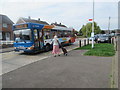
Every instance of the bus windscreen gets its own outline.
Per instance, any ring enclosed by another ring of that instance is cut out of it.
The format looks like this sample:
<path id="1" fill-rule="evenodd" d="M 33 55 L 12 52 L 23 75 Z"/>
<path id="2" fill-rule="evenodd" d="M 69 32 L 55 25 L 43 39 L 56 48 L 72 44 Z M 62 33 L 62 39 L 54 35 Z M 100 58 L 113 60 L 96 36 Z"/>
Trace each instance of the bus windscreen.
<path id="1" fill-rule="evenodd" d="M 31 30 L 29 29 L 23 29 L 19 30 L 15 30 L 14 33 L 15 41 L 19 42 L 24 41 L 28 41 L 29 40 L 30 42 L 31 38 Z"/>

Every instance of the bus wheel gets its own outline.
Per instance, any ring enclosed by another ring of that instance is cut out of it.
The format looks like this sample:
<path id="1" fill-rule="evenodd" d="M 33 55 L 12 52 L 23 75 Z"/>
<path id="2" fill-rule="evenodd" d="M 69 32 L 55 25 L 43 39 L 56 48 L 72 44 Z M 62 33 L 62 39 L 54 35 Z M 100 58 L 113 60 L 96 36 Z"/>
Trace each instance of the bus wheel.
<path id="1" fill-rule="evenodd" d="M 70 39 L 68 44 L 71 45 L 71 41 Z"/>
<path id="2" fill-rule="evenodd" d="M 45 51 L 49 51 L 50 49 L 50 45 L 48 43 L 45 48 Z"/>

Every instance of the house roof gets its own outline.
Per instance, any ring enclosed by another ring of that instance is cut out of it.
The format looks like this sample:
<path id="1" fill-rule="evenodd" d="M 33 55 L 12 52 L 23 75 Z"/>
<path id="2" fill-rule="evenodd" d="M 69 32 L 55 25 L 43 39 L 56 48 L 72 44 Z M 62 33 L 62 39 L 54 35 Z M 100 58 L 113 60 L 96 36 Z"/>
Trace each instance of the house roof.
<path id="1" fill-rule="evenodd" d="M 47 22 L 38 20 L 26 18 L 21 17 L 21 19 L 20 17 L 16 24 L 29 22 L 33 23 L 37 23 L 47 25 L 49 25 Z"/>
<path id="2" fill-rule="evenodd" d="M 0 14 L 0 23 L 5 23 L 10 24 L 14 24 L 14 23 L 8 16 Z"/>
<path id="3" fill-rule="evenodd" d="M 61 24 L 57 24 L 55 21 L 55 23 L 51 23 L 51 25 L 59 26 L 64 27 L 68 27 L 64 25 L 60 23 Z"/>

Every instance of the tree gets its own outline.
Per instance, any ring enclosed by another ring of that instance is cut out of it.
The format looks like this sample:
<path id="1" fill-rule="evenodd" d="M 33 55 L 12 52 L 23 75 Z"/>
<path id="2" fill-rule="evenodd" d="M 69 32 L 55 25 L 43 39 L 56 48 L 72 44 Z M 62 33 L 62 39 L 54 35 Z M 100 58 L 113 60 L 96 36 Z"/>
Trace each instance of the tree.
<path id="1" fill-rule="evenodd" d="M 81 30 L 79 32 L 80 37 L 81 36 L 83 35 L 83 34 Z"/>
<path id="2" fill-rule="evenodd" d="M 115 33 L 115 31 L 111 31 L 111 33 Z"/>
<path id="3" fill-rule="evenodd" d="M 105 31 L 103 30 L 102 29 L 101 34 L 105 34 Z"/>
<path id="4" fill-rule="evenodd" d="M 83 36 L 87 33 L 83 32 L 86 31 L 85 26 L 83 25 L 79 32 L 81 32 Z"/>
<path id="5" fill-rule="evenodd" d="M 88 23 L 85 25 L 83 25 L 79 32 L 82 32 L 83 36 L 91 36 L 92 28 L 92 23 Z M 94 22 L 94 33 L 96 34 L 100 34 L 101 33 L 101 29 L 100 28 L 97 24 L 98 23 Z"/>
<path id="6" fill-rule="evenodd" d="M 77 32 L 75 29 L 74 34 L 78 34 L 78 30 Z"/>

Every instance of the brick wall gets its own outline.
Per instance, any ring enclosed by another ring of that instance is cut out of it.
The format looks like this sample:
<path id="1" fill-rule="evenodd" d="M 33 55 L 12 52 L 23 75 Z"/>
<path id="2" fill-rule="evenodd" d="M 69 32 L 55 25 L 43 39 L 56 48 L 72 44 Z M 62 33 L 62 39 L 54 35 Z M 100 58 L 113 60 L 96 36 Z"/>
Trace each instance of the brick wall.
<path id="1" fill-rule="evenodd" d="M 13 40 L 13 36 L 12 25 L 11 24 L 7 24 L 7 25 L 6 29 L 5 27 L 2 27 L 2 30 L 4 33 L 9 32 L 10 34 L 10 40 Z M 3 33 L 3 35 L 4 35 L 4 34 Z"/>

